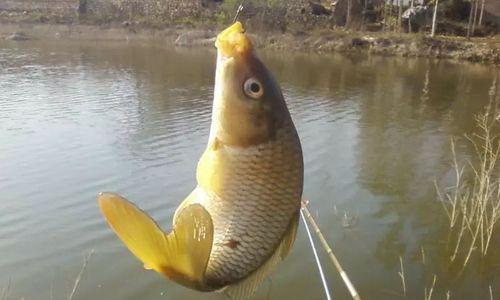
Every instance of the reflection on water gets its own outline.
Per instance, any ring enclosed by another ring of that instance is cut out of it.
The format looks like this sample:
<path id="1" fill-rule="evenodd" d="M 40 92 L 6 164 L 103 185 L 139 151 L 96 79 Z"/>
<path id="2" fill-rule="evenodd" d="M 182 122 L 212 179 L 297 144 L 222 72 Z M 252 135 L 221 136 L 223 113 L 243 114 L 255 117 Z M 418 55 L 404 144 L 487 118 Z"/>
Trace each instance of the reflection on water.
<path id="1" fill-rule="evenodd" d="M 193 187 L 196 162 L 205 146 L 209 128 L 215 55 L 214 51 L 177 49 L 160 44 L 139 45 L 127 44 L 58 42 L 49 44 L 40 41 L 25 43 L 0 42 L 0 288 L 11 279 L 14 299 L 50 299 L 50 294 L 65 295 L 81 267 L 83 255 L 91 249 L 96 249 L 77 295 L 78 299 L 198 299 L 200 294 L 165 281 L 153 272 L 144 271 L 106 226 L 98 210 L 95 199 L 99 191 L 115 191 L 127 196 L 168 227 L 175 208 Z M 365 299 L 400 299 L 402 294 L 399 276 L 399 256 L 404 260 L 408 299 L 421 298 L 432 283 L 433 274 L 438 274 L 434 297 L 442 299 L 449 288 L 454 299 L 487 298 L 489 284 L 497 294 L 500 289 L 500 256 L 497 251 L 486 264 L 474 261 L 464 275 L 459 277 L 448 269 L 446 253 L 446 219 L 440 204 L 436 202 L 433 182 L 450 176 L 449 136 L 474 132 L 473 115 L 485 105 L 495 69 L 487 66 L 380 57 L 365 58 L 306 54 L 264 53 L 262 57 L 281 83 L 303 144 L 306 171 L 304 196 L 311 201 L 311 208 L 350 276 Z M 301 228 L 293 253 L 258 293 L 256 299 L 264 299 L 269 291 L 271 299 L 324 299 L 307 240 Z M 336 299 L 348 299 L 348 295 L 333 267 L 327 267 L 327 274 Z M 468 156 L 472 150 L 464 146 L 458 149 L 460 156 Z M 356 220 L 347 227 L 342 217 L 346 214 Z M 209 294 L 204 299 L 223 299 L 220 295 Z M 500 246 L 499 236 L 490 249 Z"/>

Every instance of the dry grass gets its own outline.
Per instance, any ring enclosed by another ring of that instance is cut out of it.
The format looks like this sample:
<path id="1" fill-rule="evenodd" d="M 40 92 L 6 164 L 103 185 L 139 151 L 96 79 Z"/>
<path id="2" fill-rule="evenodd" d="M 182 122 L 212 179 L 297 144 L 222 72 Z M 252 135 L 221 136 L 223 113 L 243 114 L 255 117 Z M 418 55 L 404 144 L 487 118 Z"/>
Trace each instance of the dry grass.
<path id="1" fill-rule="evenodd" d="M 74 297 L 77 291 L 81 281 L 82 277 L 89 262 L 94 252 L 94 249 L 93 249 L 84 257 L 84 261 L 79 273 L 76 278 L 71 291 L 67 298 L 67 300 L 72 300 Z"/>
<path id="2" fill-rule="evenodd" d="M 429 290 L 428 291 L 426 287 L 424 290 L 424 299 L 427 300 L 431 300 L 436 281 L 437 280 L 437 276 L 435 274 L 433 277 L 433 281 L 431 286 Z"/>
<path id="3" fill-rule="evenodd" d="M 0 300 L 7 300 L 10 296 L 10 292 L 11 292 L 10 288 L 11 284 L 10 280 L 9 280 L 6 287 L 0 289 Z"/>
<path id="4" fill-rule="evenodd" d="M 458 163 L 455 148 L 455 139 L 451 143 L 451 148 L 456 179 L 455 185 L 443 192 L 438 188 L 438 196 L 442 203 L 448 217 L 451 236 L 454 244 L 450 260 L 454 263 L 460 256 L 462 265 L 464 269 L 476 249 L 482 258 L 487 255 L 492 237 L 498 229 L 497 224 L 500 219 L 500 178 L 499 174 L 500 144 L 500 137 L 497 133 L 500 128 L 500 115 L 495 103 L 497 81 L 495 77 L 490 94 L 491 100 L 484 112 L 476 116 L 476 124 L 479 132 L 471 136 L 466 136 L 467 140 L 475 149 L 473 158 L 468 160 L 462 166 Z M 468 181 L 463 174 L 472 174 Z"/>
<path id="5" fill-rule="evenodd" d="M 400 276 L 402 287 L 403 294 L 406 298 L 406 284 L 405 275 L 402 258 L 400 255 L 399 259 L 400 263 L 400 271 L 398 273 L 399 277 Z"/>
<path id="6" fill-rule="evenodd" d="M 79 273 L 75 279 L 71 292 L 67 295 L 66 299 L 69 300 L 73 300 L 79 287 L 81 281 L 84 273 L 91 258 L 94 253 L 94 249 L 93 249 L 84 257 L 84 261 Z M 6 300 L 10 299 L 11 293 L 11 281 L 9 280 L 6 287 L 2 288 L 0 288 L 0 300 Z M 53 290 L 53 284 L 50 289 L 50 299 L 54 299 Z M 25 298 L 20 298 L 23 299 Z"/>

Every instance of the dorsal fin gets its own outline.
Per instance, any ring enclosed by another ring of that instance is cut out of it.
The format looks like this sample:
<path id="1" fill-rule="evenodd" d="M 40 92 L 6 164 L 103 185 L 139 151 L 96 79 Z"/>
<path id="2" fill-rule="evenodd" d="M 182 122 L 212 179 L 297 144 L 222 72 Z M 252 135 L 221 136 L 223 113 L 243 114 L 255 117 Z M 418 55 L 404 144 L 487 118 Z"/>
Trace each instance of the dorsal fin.
<path id="1" fill-rule="evenodd" d="M 211 250 L 213 238 L 213 224 L 210 216 L 203 206 L 196 204 L 187 205 L 177 214 L 172 232 L 167 235 L 155 222 L 151 217 L 121 196 L 110 193 L 102 193 L 98 199 L 100 209 L 111 227 L 131 252 L 143 263 L 146 268 L 152 269 L 174 281 L 182 285 L 199 290 L 207 290 L 204 281 L 204 276 Z"/>

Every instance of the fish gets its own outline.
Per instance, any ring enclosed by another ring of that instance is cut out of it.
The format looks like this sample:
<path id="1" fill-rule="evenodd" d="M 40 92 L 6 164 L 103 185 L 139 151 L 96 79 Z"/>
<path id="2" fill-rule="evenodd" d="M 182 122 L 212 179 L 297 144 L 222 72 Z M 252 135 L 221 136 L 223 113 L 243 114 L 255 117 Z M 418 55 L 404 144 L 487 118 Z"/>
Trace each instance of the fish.
<path id="1" fill-rule="evenodd" d="M 145 268 L 156 271 L 172 281 L 191 289 L 206 292 L 223 292 L 232 299 L 246 299 L 252 296 L 262 282 L 279 263 L 289 254 L 294 242 L 298 226 L 303 188 L 304 166 L 300 140 L 279 85 L 271 73 L 258 57 L 251 41 L 241 22 L 235 22 L 216 36 L 217 57 L 211 123 L 207 146 L 198 162 L 196 172 L 196 186 L 175 211 L 171 232 L 167 233 L 145 212 L 120 195 L 108 192 L 99 194 L 98 203 L 101 211 L 111 228 L 133 254 L 143 263 Z"/>

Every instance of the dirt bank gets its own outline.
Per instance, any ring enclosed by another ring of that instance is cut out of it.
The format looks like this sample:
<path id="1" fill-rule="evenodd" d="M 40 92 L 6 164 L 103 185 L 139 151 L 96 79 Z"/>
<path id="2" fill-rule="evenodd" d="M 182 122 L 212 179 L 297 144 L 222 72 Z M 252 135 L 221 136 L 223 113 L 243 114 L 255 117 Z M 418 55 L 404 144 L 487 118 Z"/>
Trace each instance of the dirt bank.
<path id="1" fill-rule="evenodd" d="M 276 32 L 265 32 L 253 31 L 252 37 L 256 45 L 260 48 L 289 51 L 342 52 L 347 53 L 351 52 L 392 56 L 441 58 L 493 64 L 500 64 L 500 37 L 474 38 L 470 40 L 459 37 L 450 37 L 440 36 L 431 38 L 424 34 L 398 34 L 394 33 L 360 32 L 340 30 L 312 30 L 314 31 Z M 160 39 L 181 46 L 197 47 L 208 46 L 213 47 L 213 38 L 222 27 L 215 25 L 200 25 L 196 27 L 184 25 L 172 25 L 161 28 L 151 28 L 128 23 L 100 25 L 47 24 L 28 22 L 4 23 L 0 25 L 0 38 L 20 41 L 30 39 L 44 39 L 127 40 L 133 39 L 137 40 Z"/>
<path id="2" fill-rule="evenodd" d="M 317 4 L 329 1 L 290 0 L 284 1 L 268 0 L 264 1 L 248 1 L 240 15 L 258 47 L 284 51 L 351 52 L 382 55 L 393 55 L 407 57 L 420 57 L 443 58 L 495 64 L 500 64 L 500 36 L 478 37 L 470 39 L 441 34 L 450 34 L 449 26 L 445 24 L 446 17 L 437 27 L 438 36 L 429 38 L 427 25 L 421 27 L 419 33 L 394 33 L 406 29 L 402 27 L 397 27 L 393 12 L 386 16 L 385 11 L 395 9 L 394 5 L 387 6 L 376 1 L 365 1 L 371 17 L 361 18 L 360 7 L 351 7 L 352 19 L 347 25 L 345 1 L 340 0 L 334 8 Z M 32 38 L 47 39 L 90 39 L 113 40 L 136 39 L 160 39 L 188 47 L 213 46 L 213 38 L 221 29 L 229 24 L 241 0 L 172 0 L 166 1 L 138 0 L 0 0 L 0 38 L 22 41 Z M 358 31 L 352 29 L 363 29 L 367 31 Z M 441 11 L 447 11 L 445 5 Z"/>
<path id="3" fill-rule="evenodd" d="M 424 34 L 405 34 L 368 32 L 330 31 L 332 32 L 318 32 L 310 34 L 280 35 L 268 37 L 263 43 L 267 47 L 277 49 L 284 49 L 311 50 L 321 52 L 364 52 L 370 54 L 409 57 L 422 57 L 452 59 L 493 64 L 500 64 L 500 37 L 476 38 L 469 40 L 465 38 L 440 36 L 432 38 Z"/>

